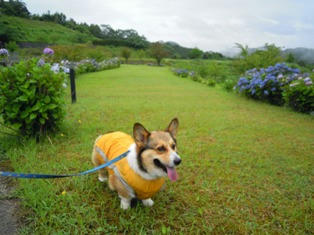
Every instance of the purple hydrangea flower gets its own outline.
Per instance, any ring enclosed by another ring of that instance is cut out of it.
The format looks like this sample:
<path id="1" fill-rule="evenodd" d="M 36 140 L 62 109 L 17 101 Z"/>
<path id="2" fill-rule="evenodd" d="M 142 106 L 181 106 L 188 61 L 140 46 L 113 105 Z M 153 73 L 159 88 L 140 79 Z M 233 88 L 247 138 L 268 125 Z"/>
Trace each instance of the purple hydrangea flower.
<path id="1" fill-rule="evenodd" d="M 4 48 L 1 48 L 0 51 L 0 55 L 8 56 L 9 54 L 8 50 Z"/>
<path id="2" fill-rule="evenodd" d="M 45 64 L 44 58 L 43 60 L 42 58 L 37 62 L 37 66 L 41 67 L 42 66 Z"/>
<path id="3" fill-rule="evenodd" d="M 46 48 L 43 50 L 43 54 L 49 55 L 53 55 L 54 54 L 54 50 L 50 48 Z"/>

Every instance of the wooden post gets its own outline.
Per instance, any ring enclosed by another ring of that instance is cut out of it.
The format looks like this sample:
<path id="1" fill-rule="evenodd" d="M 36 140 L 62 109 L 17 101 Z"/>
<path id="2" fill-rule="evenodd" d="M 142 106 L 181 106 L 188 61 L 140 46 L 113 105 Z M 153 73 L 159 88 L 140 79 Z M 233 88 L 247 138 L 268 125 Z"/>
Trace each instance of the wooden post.
<path id="1" fill-rule="evenodd" d="M 70 68 L 70 80 L 71 90 L 71 94 L 72 104 L 76 102 L 76 94 L 75 79 L 75 72 L 73 68 Z"/>

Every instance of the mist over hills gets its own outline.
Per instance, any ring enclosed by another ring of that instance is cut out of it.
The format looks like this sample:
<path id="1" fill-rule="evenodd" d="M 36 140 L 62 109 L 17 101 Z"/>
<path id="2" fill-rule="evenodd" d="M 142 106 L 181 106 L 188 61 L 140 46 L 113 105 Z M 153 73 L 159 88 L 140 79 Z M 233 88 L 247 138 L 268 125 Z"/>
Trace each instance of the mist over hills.
<path id="1" fill-rule="evenodd" d="M 310 48 L 307 48 L 300 47 L 296 48 L 291 48 L 283 50 L 283 53 L 286 55 L 290 53 L 292 54 L 297 61 L 304 62 L 310 64 L 314 64 L 314 49 Z"/>
<path id="2" fill-rule="evenodd" d="M 288 54 L 292 54 L 294 58 L 297 62 L 302 62 L 308 64 L 314 64 L 314 49 L 312 48 L 298 47 L 296 48 L 292 48 L 282 49 L 282 55 L 284 56 L 288 56 Z M 225 56 L 230 58 L 234 58 L 238 56 L 240 52 L 239 48 L 238 48 L 234 46 L 226 50 L 220 52 Z M 256 51 L 257 50 L 262 50 L 266 47 L 262 46 L 264 47 L 252 48 L 248 48 L 249 54 L 250 54 Z"/>

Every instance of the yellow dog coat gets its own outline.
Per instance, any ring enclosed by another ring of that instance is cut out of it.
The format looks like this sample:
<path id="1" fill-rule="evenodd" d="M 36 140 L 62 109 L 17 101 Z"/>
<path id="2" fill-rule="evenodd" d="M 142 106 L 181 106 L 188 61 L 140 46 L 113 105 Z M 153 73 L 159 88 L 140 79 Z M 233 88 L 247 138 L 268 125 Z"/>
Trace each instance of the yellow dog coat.
<path id="1" fill-rule="evenodd" d="M 134 190 L 135 196 L 139 199 L 146 199 L 151 198 L 154 194 L 158 192 L 166 180 L 163 178 L 152 180 L 148 180 L 143 178 L 138 174 L 129 166 L 127 158 L 123 158 L 123 159 L 115 163 L 113 168 L 107 168 L 109 175 L 114 174 L 120 178 L 120 181 L 122 177 L 122 183 L 126 183 L 130 188 Z M 101 136 L 96 142 L 96 146 L 101 150 L 103 154 L 97 155 L 98 160 L 104 163 L 109 160 L 110 160 L 127 151 L 134 142 L 133 138 L 129 135 L 122 132 L 113 132 Z"/>

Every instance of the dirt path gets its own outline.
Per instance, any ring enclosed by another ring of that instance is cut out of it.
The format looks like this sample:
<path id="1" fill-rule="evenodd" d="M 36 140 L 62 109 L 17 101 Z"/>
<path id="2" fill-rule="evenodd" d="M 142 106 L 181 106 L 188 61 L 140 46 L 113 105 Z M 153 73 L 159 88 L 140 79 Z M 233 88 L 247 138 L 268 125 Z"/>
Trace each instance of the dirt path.
<path id="1" fill-rule="evenodd" d="M 10 196 L 13 189 L 11 179 L 4 177 L 0 177 L 0 235 L 6 235 L 17 234 L 18 222 L 17 218 L 18 200 Z M 3 169 L 0 165 L 0 170 L 4 170 Z"/>

